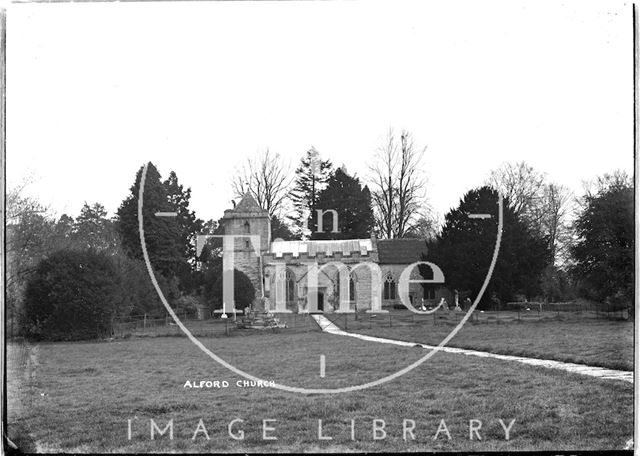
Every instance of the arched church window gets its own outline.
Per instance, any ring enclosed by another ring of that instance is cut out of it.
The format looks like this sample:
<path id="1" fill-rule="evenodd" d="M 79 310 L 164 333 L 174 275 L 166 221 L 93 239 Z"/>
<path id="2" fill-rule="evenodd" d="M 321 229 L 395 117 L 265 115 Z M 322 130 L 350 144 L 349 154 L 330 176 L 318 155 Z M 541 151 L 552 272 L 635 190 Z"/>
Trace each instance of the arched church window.
<path id="1" fill-rule="evenodd" d="M 247 220 L 244 224 L 244 232 L 245 234 L 249 234 L 250 232 L 250 225 L 248 221 Z"/>
<path id="2" fill-rule="evenodd" d="M 396 299 L 396 284 L 391 274 L 392 273 L 387 273 L 384 284 L 384 290 L 383 299 L 387 300 L 391 300 Z"/>
<path id="3" fill-rule="evenodd" d="M 350 301 L 354 301 L 356 300 L 355 281 L 354 277 L 352 274 L 349 279 L 349 297 Z"/>
<path id="4" fill-rule="evenodd" d="M 286 275 L 286 302 L 290 302 L 294 301 L 295 297 L 295 278 L 293 273 L 289 270 L 287 270 Z"/>

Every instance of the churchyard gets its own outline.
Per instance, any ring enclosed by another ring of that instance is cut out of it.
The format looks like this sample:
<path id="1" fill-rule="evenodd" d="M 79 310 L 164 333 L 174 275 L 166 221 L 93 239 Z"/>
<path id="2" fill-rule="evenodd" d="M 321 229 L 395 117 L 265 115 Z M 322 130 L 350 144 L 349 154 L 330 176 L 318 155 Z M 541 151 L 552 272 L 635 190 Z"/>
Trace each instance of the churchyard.
<path id="1" fill-rule="evenodd" d="M 628 320 L 611 319 L 593 312 L 544 312 L 540 314 L 534 311 L 518 315 L 514 312 L 476 312 L 447 345 L 453 347 L 470 349 L 508 355 L 521 356 L 603 367 L 612 369 L 632 371 L 634 359 L 633 322 Z M 452 331 L 464 314 L 450 312 L 427 316 L 419 316 L 406 311 L 391 310 L 388 314 L 381 314 L 373 318 L 366 316 L 358 320 L 344 316 L 328 317 L 339 327 L 353 332 L 394 339 L 436 345 Z"/>
<path id="2" fill-rule="evenodd" d="M 591 311 L 531 311 L 476 311 L 451 341 L 447 345 L 452 347 L 472 349 L 502 354 L 554 360 L 629 371 L 633 370 L 633 322 L 616 314 Z M 441 311 L 428 315 L 418 315 L 406 309 L 390 309 L 387 313 L 373 314 L 362 312 L 350 314 L 324 314 L 327 318 L 340 328 L 348 331 L 393 339 L 436 345 L 451 332 L 465 314 L 460 312 Z M 172 336 L 185 337 L 179 327 L 171 322 L 170 318 L 128 321 L 116 326 L 115 338 Z M 232 318 L 226 320 L 217 318 L 202 321 L 181 319 L 196 337 L 242 337 L 254 335 L 255 331 L 237 329 Z M 309 314 L 276 314 L 277 319 L 287 325 L 285 329 L 263 330 L 286 334 L 321 331 Z"/>
<path id="3" fill-rule="evenodd" d="M 454 451 L 623 449 L 633 434 L 633 385 L 627 382 L 600 379 L 497 360 L 438 353 L 425 363 L 397 379 L 373 388 L 341 394 L 297 394 L 264 387 L 242 386 L 243 378 L 214 362 L 185 337 L 163 337 L 162 326 L 128 338 L 99 342 L 53 343 L 10 343 L 8 349 L 9 434 L 22 448 L 44 451 L 208 452 L 349 451 Z M 261 379 L 304 388 L 336 388 L 369 382 L 397 371 L 427 354 L 427 349 L 392 346 L 322 333 L 317 327 L 300 325 L 276 331 L 225 331 L 222 321 L 188 323 L 206 347 L 237 367 Z M 596 319 L 546 319 L 516 323 L 468 322 L 449 345 L 628 369 L 632 369 L 633 331 L 631 322 Z M 345 320 L 350 331 L 436 344 L 453 328 L 445 321 L 399 324 L 407 313 L 391 312 L 391 327 L 383 314 L 369 320 Z M 192 385 L 202 381 L 227 382 L 227 386 L 184 387 L 188 380 Z M 326 376 L 320 376 L 320 355 L 326 358 Z M 153 425 L 166 434 L 150 437 Z M 170 440 L 167 426 L 171 419 L 174 436 Z M 505 440 L 505 424 L 509 430 L 509 440 Z"/>

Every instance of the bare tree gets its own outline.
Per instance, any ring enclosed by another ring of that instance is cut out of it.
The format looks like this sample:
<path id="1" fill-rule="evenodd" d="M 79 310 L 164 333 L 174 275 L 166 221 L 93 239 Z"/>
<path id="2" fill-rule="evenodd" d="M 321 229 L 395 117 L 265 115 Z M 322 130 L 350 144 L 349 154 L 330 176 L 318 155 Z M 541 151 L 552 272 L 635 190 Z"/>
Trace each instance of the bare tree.
<path id="1" fill-rule="evenodd" d="M 395 196 L 396 192 L 395 187 L 395 180 L 398 151 L 394 139 L 392 130 L 389 130 L 386 144 L 379 147 L 374 158 L 374 162 L 370 167 L 370 171 L 372 175 L 369 186 L 372 190 L 372 196 L 376 229 L 382 237 L 393 238 L 394 228 Z"/>
<path id="2" fill-rule="evenodd" d="M 524 162 L 517 163 L 504 163 L 499 169 L 491 171 L 487 184 L 500 191 L 508 200 L 510 206 L 527 225 L 532 232 L 547 239 L 550 253 L 550 264 L 565 260 L 565 253 L 571 238 L 569 219 L 573 196 L 570 190 L 561 185 L 546 182 L 546 176 Z"/>
<path id="3" fill-rule="evenodd" d="M 8 189 L 5 197 L 6 201 L 6 223 L 9 224 L 16 223 L 22 215 L 38 212 L 42 213 L 46 212 L 50 209 L 44 206 L 34 199 L 26 195 L 26 190 L 29 185 L 33 183 L 33 178 L 29 177 L 23 179 L 20 183 Z"/>
<path id="4" fill-rule="evenodd" d="M 372 192 L 376 229 L 379 235 L 384 238 L 398 238 L 405 237 L 410 233 L 419 231 L 430 215 L 426 201 L 426 178 L 421 168 L 421 164 L 426 148 L 416 148 L 411 133 L 403 130 L 398 143 L 392 129 L 390 129 L 384 143 L 379 147 L 369 168 L 370 172 L 369 186 Z"/>
<path id="5" fill-rule="evenodd" d="M 265 151 L 247 159 L 245 163 L 239 168 L 232 181 L 232 186 L 235 197 L 241 197 L 249 191 L 260 206 L 268 212 L 270 216 L 279 216 L 289 195 L 289 191 L 294 177 L 290 171 L 290 165 L 286 164 L 279 153 L 273 153 L 267 148 Z"/>
<path id="6" fill-rule="evenodd" d="M 6 229 L 7 279 L 9 283 L 15 280 L 24 273 L 27 267 L 31 267 L 33 257 L 41 257 L 46 251 L 47 238 L 52 234 L 55 221 L 50 213 L 50 209 L 31 197 L 25 195 L 25 189 L 31 183 L 31 179 L 26 179 L 20 184 L 8 190 L 6 196 Z"/>
<path id="7" fill-rule="evenodd" d="M 434 217 L 430 216 L 420 216 L 412 228 L 406 232 L 405 237 L 410 238 L 428 239 L 431 240 L 435 238 L 437 234 L 438 230 L 438 225 L 437 221 Z"/>
<path id="8" fill-rule="evenodd" d="M 539 203 L 545 180 L 545 175 L 537 171 L 532 167 L 523 161 L 518 163 L 504 163 L 501 167 L 496 170 L 492 170 L 486 184 L 501 192 L 504 197 L 508 198 L 509 204 L 514 211 L 529 222 L 533 222 L 536 215 L 535 207 Z"/>
<path id="9" fill-rule="evenodd" d="M 550 254 L 550 263 L 555 264 L 559 262 L 563 263 L 566 257 L 571 240 L 571 229 L 569 221 L 573 199 L 573 193 L 567 188 L 559 184 L 551 183 L 545 185 L 543 189 L 543 195 L 540 219 L 540 226 L 542 233 L 548 237 L 548 242 Z"/>
<path id="10" fill-rule="evenodd" d="M 51 239 L 54 235 L 54 221 L 47 208 L 34 199 L 25 195 L 25 188 L 31 181 L 26 180 L 19 185 L 8 190 L 6 197 L 6 278 L 5 282 L 7 313 L 11 335 L 14 335 L 13 328 L 22 307 L 22 298 L 26 282 L 36 266 L 38 261 L 50 252 Z"/>
<path id="11" fill-rule="evenodd" d="M 581 206 L 582 210 L 588 206 L 588 199 L 594 197 L 598 194 L 609 189 L 618 189 L 622 188 L 633 187 L 633 178 L 628 175 L 626 171 L 620 170 L 615 170 L 611 173 L 606 173 L 601 176 L 598 176 L 594 179 L 583 181 L 583 196 L 575 201 Z"/>

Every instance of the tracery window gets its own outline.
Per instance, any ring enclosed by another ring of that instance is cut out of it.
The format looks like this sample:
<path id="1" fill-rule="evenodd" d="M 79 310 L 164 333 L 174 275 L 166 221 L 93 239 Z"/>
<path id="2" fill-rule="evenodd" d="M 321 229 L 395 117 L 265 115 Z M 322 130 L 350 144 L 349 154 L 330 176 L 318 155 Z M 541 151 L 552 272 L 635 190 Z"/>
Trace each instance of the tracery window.
<path id="1" fill-rule="evenodd" d="M 386 300 L 391 300 L 396 299 L 396 284 L 391 274 L 392 273 L 387 273 L 384 284 L 384 291 L 383 298 Z"/>

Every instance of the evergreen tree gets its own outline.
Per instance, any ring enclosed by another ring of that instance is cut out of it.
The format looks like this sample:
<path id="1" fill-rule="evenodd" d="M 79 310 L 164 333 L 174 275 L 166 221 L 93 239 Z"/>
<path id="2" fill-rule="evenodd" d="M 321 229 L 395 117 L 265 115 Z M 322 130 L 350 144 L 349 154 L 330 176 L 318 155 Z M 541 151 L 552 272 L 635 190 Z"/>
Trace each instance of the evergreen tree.
<path id="1" fill-rule="evenodd" d="M 107 218 L 107 212 L 102 204 L 94 203 L 91 207 L 85 202 L 78 217 L 73 221 L 72 232 L 69 237 L 76 248 L 86 249 L 91 248 L 97 250 L 106 252 L 112 255 L 117 253 L 119 249 L 119 242 L 113 221 Z M 58 224 L 64 226 L 62 216 Z"/>
<path id="2" fill-rule="evenodd" d="M 196 251 L 195 239 L 196 235 L 203 232 L 204 225 L 204 221 L 196 217 L 195 211 L 189 210 L 190 199 L 191 195 L 191 188 L 184 189 L 182 185 L 179 183 L 178 178 L 175 172 L 172 170 L 168 178 L 163 184 L 166 190 L 168 200 L 171 206 L 174 207 L 178 215 L 176 220 L 180 229 L 180 242 L 184 249 L 184 258 L 191 262 L 195 261 L 195 249 Z"/>
<path id="3" fill-rule="evenodd" d="M 358 178 L 348 175 L 344 169 L 340 168 L 329 178 L 327 186 L 319 195 L 316 208 L 325 211 L 332 209 L 336 211 L 338 216 L 338 233 L 333 233 L 333 216 L 328 212 L 323 215 L 322 233 L 318 232 L 317 225 L 317 213 L 313 212 L 310 216 L 308 225 L 312 232 L 311 239 L 350 239 L 369 238 L 371 234 L 374 224 L 371 195 L 367 186 L 362 187 Z"/>
<path id="4" fill-rule="evenodd" d="M 282 220 L 276 216 L 272 216 L 271 219 L 271 240 L 280 239 L 285 241 L 294 240 L 295 236 L 288 225 Z"/>
<path id="5" fill-rule="evenodd" d="M 109 335 L 111 330 L 111 319 L 115 312 L 115 297 L 118 275 L 111 259 L 103 253 L 92 250 L 59 250 L 41 261 L 26 287 L 24 320 L 22 323 L 27 335 L 36 339 L 55 340 L 71 340 L 90 339 Z"/>
<path id="6" fill-rule="evenodd" d="M 150 162 L 148 166 L 143 197 L 143 214 L 145 242 L 151 263 L 156 271 L 169 278 L 176 277 L 186 262 L 185 255 L 185 247 L 182 241 L 182 231 L 177 217 L 161 217 L 155 216 L 156 212 L 173 212 L 178 210 L 175 204 L 171 204 L 159 173 L 155 166 Z M 138 200 L 142 167 L 137 173 L 135 181 L 130 190 L 130 194 L 122 203 L 117 212 L 117 226 L 124 252 L 131 258 L 138 260 L 143 259 L 139 229 L 138 214 Z"/>
<path id="7" fill-rule="evenodd" d="M 575 223 L 576 232 L 578 239 L 572 250 L 573 257 L 576 263 L 572 269 L 573 275 L 579 284 L 581 293 L 594 300 L 608 302 L 612 304 L 633 308 L 634 295 L 634 191 L 632 183 L 626 174 L 618 173 L 612 175 L 606 175 L 598 181 L 598 188 L 593 192 L 589 191 L 583 198 L 583 208 Z"/>
<path id="8" fill-rule="evenodd" d="M 145 314 L 159 316 L 164 316 L 166 311 L 150 279 L 146 264 L 140 260 L 135 260 L 124 255 L 117 255 L 112 258 L 118 271 L 118 286 L 114 301 L 117 305 L 116 309 L 117 317 L 135 316 L 139 317 Z M 180 296 L 174 280 L 170 280 L 161 274 L 154 274 L 164 295 L 171 304 Z"/>
<path id="9" fill-rule="evenodd" d="M 446 286 L 474 296 L 479 292 L 487 274 L 493 255 L 497 237 L 498 225 L 498 192 L 488 187 L 484 187 L 467 192 L 457 208 L 451 210 L 445 217 L 445 223 L 441 233 L 430 245 L 430 251 L 427 259 L 440 267 L 444 273 Z M 545 267 L 548 256 L 548 248 L 546 240 L 533 235 L 525 223 L 517 215 L 505 198 L 503 206 L 503 232 L 499 253 L 493 274 L 483 297 L 483 304 L 488 303 L 493 295 L 503 301 L 512 300 L 516 294 L 524 294 L 530 298 L 539 292 L 541 275 Z M 469 218 L 468 214 L 492 214 L 490 219 Z M 420 266 L 423 277 L 431 276 L 430 268 Z"/>
<path id="10" fill-rule="evenodd" d="M 221 238 L 209 238 L 196 260 L 201 264 L 201 270 L 211 258 L 217 257 L 221 257 L 222 253 L 222 248 L 223 242 Z M 224 235 L 224 229 L 223 218 L 216 221 L 211 219 L 203 223 L 201 234 L 220 235 Z"/>
<path id="11" fill-rule="evenodd" d="M 332 163 L 328 160 L 322 160 L 317 150 L 312 146 L 301 160 L 300 164 L 296 170 L 296 176 L 295 185 L 291 193 L 291 199 L 295 208 L 295 215 L 289 218 L 294 223 L 299 238 L 303 233 L 309 212 L 314 215 L 316 209 L 320 192 L 325 188 L 329 178 L 332 173 Z"/>
<path id="12" fill-rule="evenodd" d="M 184 189 L 183 185 L 181 185 L 175 172 L 171 171 L 168 179 L 163 182 L 167 195 L 168 202 L 178 214 L 175 220 L 178 226 L 181 251 L 184 261 L 180 262 L 176 272 L 179 279 L 180 287 L 183 291 L 190 292 L 194 291 L 198 285 L 194 275 L 196 267 L 196 235 L 202 233 L 204 228 L 204 223 L 202 219 L 197 218 L 194 211 L 189 210 L 189 206 L 191 194 L 191 188 Z"/>
<path id="13" fill-rule="evenodd" d="M 66 214 L 62 214 L 60 218 L 56 221 L 53 227 L 53 235 L 57 241 L 62 241 L 65 239 L 72 239 L 75 233 L 76 227 L 76 221 L 70 216 Z"/>

